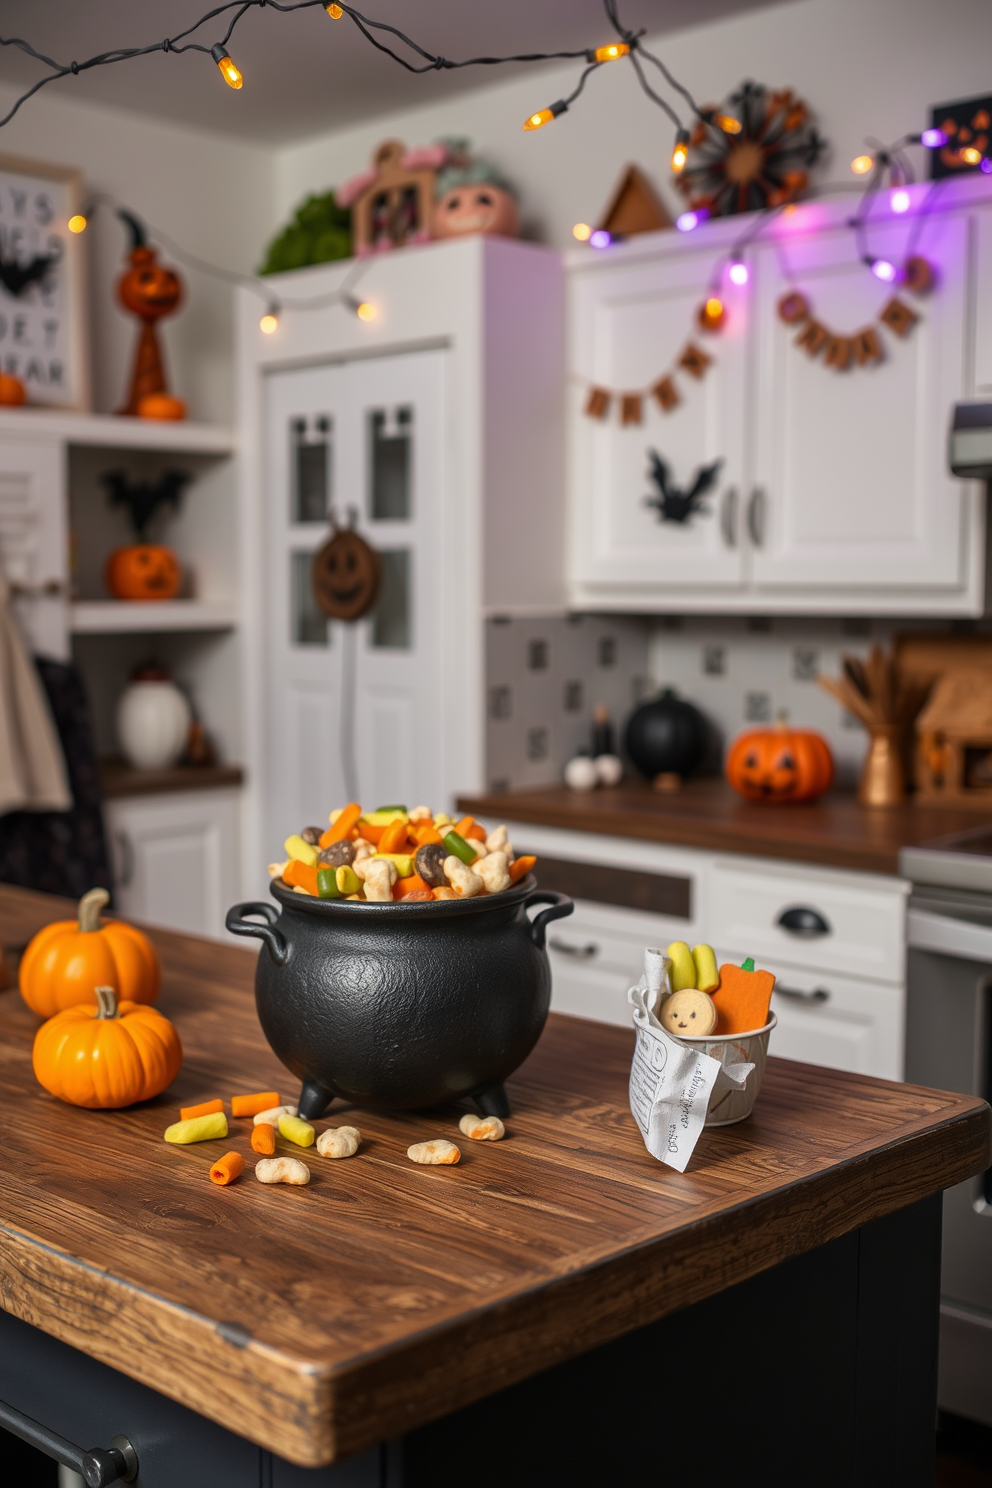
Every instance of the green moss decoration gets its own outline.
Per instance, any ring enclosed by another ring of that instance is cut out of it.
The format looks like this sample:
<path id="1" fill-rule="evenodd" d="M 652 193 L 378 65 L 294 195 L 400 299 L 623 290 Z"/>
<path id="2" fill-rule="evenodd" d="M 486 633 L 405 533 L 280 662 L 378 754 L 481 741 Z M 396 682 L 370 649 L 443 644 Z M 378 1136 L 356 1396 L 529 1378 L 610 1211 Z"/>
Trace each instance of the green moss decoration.
<path id="1" fill-rule="evenodd" d="M 269 245 L 259 274 L 267 275 L 346 258 L 352 254 L 350 212 L 337 204 L 333 191 L 320 195 L 311 195 L 303 203 L 293 218 Z"/>

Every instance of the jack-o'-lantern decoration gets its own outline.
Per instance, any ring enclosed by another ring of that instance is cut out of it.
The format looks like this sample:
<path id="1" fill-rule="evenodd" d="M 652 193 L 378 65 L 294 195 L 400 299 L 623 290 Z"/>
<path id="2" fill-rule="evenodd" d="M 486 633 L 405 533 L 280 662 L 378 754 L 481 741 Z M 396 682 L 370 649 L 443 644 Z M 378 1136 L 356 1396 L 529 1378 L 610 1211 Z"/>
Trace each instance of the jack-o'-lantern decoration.
<path id="1" fill-rule="evenodd" d="M 437 199 L 433 213 L 432 234 L 435 239 L 447 239 L 477 234 L 511 237 L 518 236 L 520 224 L 516 200 L 506 183 L 492 167 L 482 160 L 465 167 L 453 167 L 440 172 L 437 183 Z"/>
<path id="2" fill-rule="evenodd" d="M 127 403 L 118 412 L 137 417 L 142 399 L 153 394 L 169 394 L 156 327 L 157 321 L 178 311 L 183 297 L 182 281 L 176 272 L 158 262 L 156 250 L 148 245 L 143 225 L 129 213 L 122 210 L 117 213 L 130 230 L 132 241 L 128 268 L 117 282 L 117 295 L 124 308 L 140 319 L 141 325 Z"/>
<path id="3" fill-rule="evenodd" d="M 149 544 L 137 544 L 115 550 L 108 558 L 105 571 L 105 580 L 107 588 L 114 598 L 133 601 L 165 600 L 175 598 L 182 586 L 182 571 L 174 553 L 168 547 Z"/>
<path id="4" fill-rule="evenodd" d="M 815 731 L 791 729 L 783 719 L 775 727 L 743 733 L 732 744 L 727 756 L 725 770 L 727 780 L 736 791 L 747 799 L 773 803 L 812 801 L 829 789 L 834 777 L 834 761 L 827 741 Z"/>
<path id="5" fill-rule="evenodd" d="M 329 540 L 315 555 L 312 574 L 314 596 L 321 610 L 330 618 L 347 621 L 357 620 L 367 613 L 375 603 L 380 586 L 381 570 L 378 554 L 352 527 L 336 529 Z"/>

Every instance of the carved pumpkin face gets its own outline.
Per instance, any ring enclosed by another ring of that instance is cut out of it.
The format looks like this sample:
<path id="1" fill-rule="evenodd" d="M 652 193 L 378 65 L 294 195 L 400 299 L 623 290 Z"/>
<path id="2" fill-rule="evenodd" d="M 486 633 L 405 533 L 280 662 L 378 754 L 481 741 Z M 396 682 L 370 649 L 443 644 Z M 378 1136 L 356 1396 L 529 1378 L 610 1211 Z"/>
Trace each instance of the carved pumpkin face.
<path id="1" fill-rule="evenodd" d="M 156 262 L 156 250 L 142 245 L 130 253 L 131 268 L 118 281 L 117 289 L 118 297 L 125 308 L 146 321 L 153 321 L 172 313 L 180 306 L 183 290 L 181 280 L 175 272 Z"/>
<path id="2" fill-rule="evenodd" d="M 512 195 L 501 187 L 483 182 L 451 188 L 435 206 L 433 221 L 433 234 L 435 238 L 446 239 L 472 234 L 484 234 L 514 237 L 519 233 L 519 215 L 517 205 Z"/>
<path id="3" fill-rule="evenodd" d="M 380 580 L 380 564 L 375 550 L 355 531 L 342 528 L 337 531 L 315 556 L 313 568 L 313 589 L 318 605 L 330 618 L 348 621 L 358 619 L 371 608 L 377 597 Z"/>
<path id="4" fill-rule="evenodd" d="M 160 600 L 174 598 L 179 592 L 182 581 L 182 571 L 173 551 L 164 546 L 141 544 L 121 548 L 112 553 L 108 560 L 105 575 L 106 587 L 115 598 L 125 600 Z"/>
<path id="5" fill-rule="evenodd" d="M 813 800 L 827 790 L 832 782 L 834 770 L 833 757 L 825 740 L 818 733 L 779 726 L 768 730 L 757 730 L 741 735 L 732 745 L 726 760 L 726 775 L 729 782 L 744 798 L 769 802 Z"/>

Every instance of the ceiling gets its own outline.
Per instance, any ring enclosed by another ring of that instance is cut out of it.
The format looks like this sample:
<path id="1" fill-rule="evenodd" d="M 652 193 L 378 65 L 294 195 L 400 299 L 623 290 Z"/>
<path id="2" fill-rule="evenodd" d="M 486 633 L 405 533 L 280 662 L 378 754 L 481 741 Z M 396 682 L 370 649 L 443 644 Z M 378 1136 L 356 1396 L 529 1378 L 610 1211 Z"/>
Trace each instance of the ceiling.
<path id="1" fill-rule="evenodd" d="M 228 46 L 246 81 L 238 93 L 224 85 L 208 55 L 155 53 L 52 82 L 44 93 L 109 105 L 260 143 L 282 145 L 398 109 L 490 84 L 523 66 L 410 74 L 370 45 L 347 17 L 333 22 L 319 6 L 285 15 L 266 7 L 247 12 Z M 357 0 L 364 15 L 405 28 L 426 50 L 454 59 L 489 53 L 565 50 L 598 45 L 612 38 L 599 0 L 373 0 Z M 216 5 L 215 0 L 5 0 L 1 3 L 2 37 L 21 37 L 63 65 L 114 48 L 141 46 L 178 33 Z M 624 24 L 656 35 L 756 7 L 755 0 L 620 0 Z M 44 68 L 15 47 L 0 48 L 0 80 L 26 89 L 44 73 Z M 233 10 L 207 23 L 194 39 L 212 44 L 222 38 Z"/>

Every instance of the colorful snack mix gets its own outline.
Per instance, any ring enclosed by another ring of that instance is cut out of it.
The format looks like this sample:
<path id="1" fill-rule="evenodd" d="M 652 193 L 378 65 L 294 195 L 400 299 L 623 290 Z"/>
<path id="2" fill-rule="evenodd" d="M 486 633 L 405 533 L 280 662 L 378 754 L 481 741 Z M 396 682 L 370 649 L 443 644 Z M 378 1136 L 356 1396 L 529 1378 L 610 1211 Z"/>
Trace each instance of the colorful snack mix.
<path id="1" fill-rule="evenodd" d="M 285 1184 L 301 1186 L 310 1183 L 310 1171 L 302 1161 L 288 1157 L 264 1158 L 257 1163 L 254 1170 L 256 1179 L 263 1184 Z"/>
<path id="2" fill-rule="evenodd" d="M 209 1179 L 217 1185 L 225 1186 L 236 1180 L 245 1168 L 245 1160 L 239 1152 L 231 1151 L 215 1162 L 209 1170 Z"/>
<path id="3" fill-rule="evenodd" d="M 316 865 L 318 855 L 316 846 L 309 843 L 299 834 L 293 834 L 284 841 L 284 851 L 289 859 L 301 862 L 307 866 L 312 867 Z"/>
<path id="4" fill-rule="evenodd" d="M 462 1133 L 471 1139 L 477 1141 L 499 1141 L 505 1136 L 505 1126 L 500 1118 L 493 1116 L 481 1118 L 471 1113 L 467 1113 L 460 1119 L 459 1128 Z"/>
<path id="5" fill-rule="evenodd" d="M 228 1125 L 226 1116 L 222 1111 L 190 1119 L 182 1120 L 169 1126 L 164 1133 L 164 1141 L 175 1144 L 187 1144 L 224 1137 L 228 1136 Z"/>
<path id="6" fill-rule="evenodd" d="M 251 1139 L 251 1145 L 253 1150 L 263 1156 L 270 1156 L 274 1154 L 276 1143 L 276 1128 L 265 1121 L 257 1121 L 252 1130 Z"/>
<path id="7" fill-rule="evenodd" d="M 284 1114 L 278 1118 L 277 1127 L 280 1136 L 304 1148 L 313 1145 L 316 1135 L 314 1127 L 307 1122 L 300 1119 L 295 1115 Z"/>
<path id="8" fill-rule="evenodd" d="M 322 1133 L 316 1143 L 317 1151 L 323 1156 L 334 1159 L 343 1159 L 355 1155 L 361 1142 L 361 1134 L 357 1128 L 349 1126 L 329 1128 Z"/>
<path id="9" fill-rule="evenodd" d="M 257 1113 L 254 1117 L 254 1124 L 269 1124 L 277 1127 L 279 1117 L 283 1115 L 290 1115 L 295 1116 L 299 1113 L 296 1105 L 282 1104 Z"/>
<path id="10" fill-rule="evenodd" d="M 434 1139 L 411 1145 L 407 1151 L 408 1158 L 415 1163 L 425 1165 L 453 1165 L 459 1163 L 461 1155 L 460 1149 L 454 1144 L 444 1139 Z"/>
<path id="11" fill-rule="evenodd" d="M 238 1095 L 231 1098 L 232 1116 L 237 1117 L 253 1117 L 278 1105 L 280 1100 L 279 1093 L 274 1091 L 268 1091 L 245 1095 Z"/>
<path id="12" fill-rule="evenodd" d="M 223 1112 L 223 1103 L 221 1099 L 216 1099 L 191 1106 L 182 1108 L 180 1113 L 182 1121 L 194 1119 L 198 1117 Z"/>

